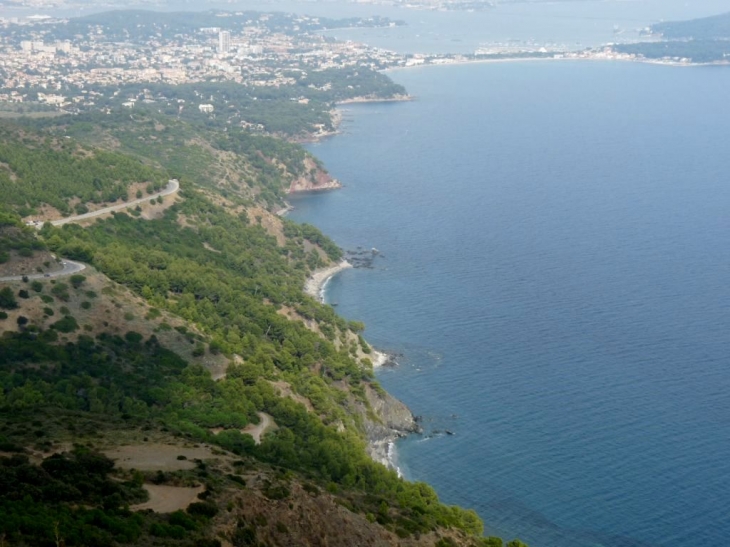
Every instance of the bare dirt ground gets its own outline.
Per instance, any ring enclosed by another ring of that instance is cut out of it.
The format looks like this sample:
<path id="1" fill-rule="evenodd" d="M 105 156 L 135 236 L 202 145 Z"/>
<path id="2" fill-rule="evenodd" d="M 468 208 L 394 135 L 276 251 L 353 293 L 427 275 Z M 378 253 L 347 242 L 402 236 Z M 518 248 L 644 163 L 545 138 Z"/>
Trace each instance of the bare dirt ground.
<path id="1" fill-rule="evenodd" d="M 171 445 L 156 444 L 124 446 L 103 452 L 106 456 L 114 460 L 117 467 L 125 469 L 134 469 L 142 471 L 173 471 L 191 469 L 195 467 L 194 459 L 207 459 L 215 457 L 208 447 L 193 447 L 189 448 Z M 178 460 L 178 456 L 185 456 L 186 459 Z"/>
<path id="2" fill-rule="evenodd" d="M 179 487 L 162 485 L 144 484 L 144 489 L 148 491 L 150 499 L 147 502 L 130 507 L 131 510 L 136 511 L 150 509 L 155 512 L 160 513 L 171 513 L 178 510 L 185 510 L 189 505 L 197 500 L 197 496 L 204 491 L 204 486 L 192 487 Z"/>
<path id="3" fill-rule="evenodd" d="M 277 428 L 276 424 L 271 416 L 262 412 L 257 412 L 260 419 L 259 424 L 250 424 L 243 429 L 242 432 L 251 435 L 257 445 L 261 443 L 261 436 L 269 430 Z"/>
<path id="4" fill-rule="evenodd" d="M 286 238 L 283 231 L 283 224 L 280 218 L 260 207 L 253 206 L 248 208 L 246 211 L 250 224 L 260 224 L 268 233 L 276 238 L 279 245 L 285 245 L 286 241 Z"/>

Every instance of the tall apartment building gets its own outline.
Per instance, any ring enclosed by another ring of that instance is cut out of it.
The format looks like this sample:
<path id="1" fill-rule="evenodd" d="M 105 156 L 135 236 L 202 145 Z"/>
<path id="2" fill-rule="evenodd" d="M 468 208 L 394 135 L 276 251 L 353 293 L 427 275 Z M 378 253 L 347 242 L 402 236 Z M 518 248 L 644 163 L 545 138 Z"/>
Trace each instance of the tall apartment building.
<path id="1" fill-rule="evenodd" d="M 221 31 L 218 35 L 218 53 L 223 54 L 230 52 L 231 40 L 230 31 Z"/>

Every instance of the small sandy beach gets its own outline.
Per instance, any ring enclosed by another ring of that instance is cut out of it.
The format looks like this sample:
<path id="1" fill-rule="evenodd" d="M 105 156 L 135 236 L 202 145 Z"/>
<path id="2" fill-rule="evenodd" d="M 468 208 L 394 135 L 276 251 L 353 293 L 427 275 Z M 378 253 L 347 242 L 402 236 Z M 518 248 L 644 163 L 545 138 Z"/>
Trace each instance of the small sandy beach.
<path id="1" fill-rule="evenodd" d="M 316 270 L 305 283 L 304 292 L 310 296 L 317 299 L 320 302 L 324 302 L 324 297 L 323 290 L 330 279 L 339 272 L 352 267 L 350 263 L 344 260 L 339 263 L 329 267 Z"/>
<path id="2" fill-rule="evenodd" d="M 304 292 L 316 299 L 320 302 L 324 303 L 324 290 L 328 281 L 335 275 L 341 271 L 354 267 L 348 262 L 344 260 L 339 263 L 329 267 L 317 270 L 312 275 L 305 283 Z M 371 353 L 367 355 L 375 368 L 381 367 L 389 361 L 390 355 L 372 348 Z"/>

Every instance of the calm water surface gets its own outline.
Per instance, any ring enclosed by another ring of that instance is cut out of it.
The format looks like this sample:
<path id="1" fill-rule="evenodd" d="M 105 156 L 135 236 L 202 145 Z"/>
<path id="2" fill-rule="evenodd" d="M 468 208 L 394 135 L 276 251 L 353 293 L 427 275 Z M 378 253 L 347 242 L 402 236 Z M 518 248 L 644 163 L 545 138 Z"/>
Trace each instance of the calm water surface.
<path id="1" fill-rule="evenodd" d="M 347 109 L 344 134 L 311 148 L 347 186 L 342 191 L 298 199 L 292 218 L 317 224 L 345 248 L 376 247 L 384 253 L 373 270 L 349 270 L 331 282 L 328 297 L 345 317 L 366 321 L 368 338 L 376 345 L 402 354 L 400 367 L 378 373 L 382 384 L 423 416 L 427 436 L 411 438 L 399 444 L 399 464 L 409 478 L 431 482 L 445 501 L 476 508 L 494 534 L 520 537 L 534 547 L 730 545 L 730 244 L 730 110 L 727 106 L 730 70 L 705 68 L 682 69 L 619 63 L 535 62 L 429 68 L 391 74 L 419 98 L 413 103 L 369 105 Z M 454 436 L 433 433 L 448 428 Z"/>

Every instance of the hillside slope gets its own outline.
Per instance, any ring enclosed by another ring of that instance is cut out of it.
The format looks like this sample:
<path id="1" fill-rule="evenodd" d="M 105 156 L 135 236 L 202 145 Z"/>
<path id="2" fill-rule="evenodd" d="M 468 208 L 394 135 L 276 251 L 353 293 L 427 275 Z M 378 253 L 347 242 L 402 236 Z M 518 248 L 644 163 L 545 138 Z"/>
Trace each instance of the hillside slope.
<path id="1" fill-rule="evenodd" d="M 88 225 L 44 226 L 37 235 L 26 230 L 23 237 L 59 256 L 88 264 L 82 275 L 0 285 L 0 483 L 7 494 L 0 500 L 0 532 L 13 545 L 226 545 L 501 545 L 500 540 L 479 538 L 483 526 L 475 513 L 441 504 L 430 486 L 405 481 L 365 454 L 369 432 L 412 427 L 412 418 L 375 383 L 367 344 L 359 334 L 362 325 L 349 323 L 302 291 L 306 277 L 314 270 L 341 258 L 341 251 L 318 230 L 274 217 L 253 196 L 248 203 L 213 184 L 183 183 L 178 198 L 156 214 L 117 213 Z M 26 204 L 8 203 L 4 215 L 14 220 Z M 285 166 L 288 159 L 270 148 L 264 156 Z M 35 153 L 51 155 L 37 135 Z M 151 176 L 168 176 L 165 170 L 149 164 Z"/>

